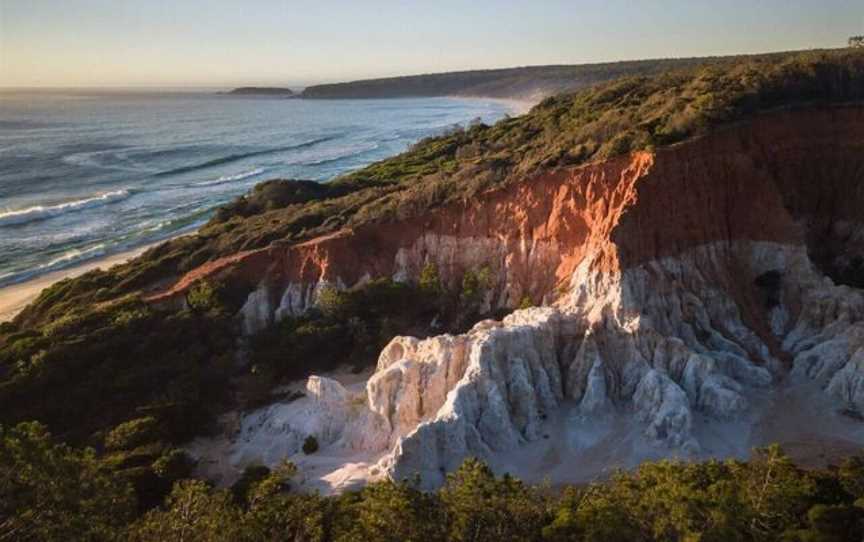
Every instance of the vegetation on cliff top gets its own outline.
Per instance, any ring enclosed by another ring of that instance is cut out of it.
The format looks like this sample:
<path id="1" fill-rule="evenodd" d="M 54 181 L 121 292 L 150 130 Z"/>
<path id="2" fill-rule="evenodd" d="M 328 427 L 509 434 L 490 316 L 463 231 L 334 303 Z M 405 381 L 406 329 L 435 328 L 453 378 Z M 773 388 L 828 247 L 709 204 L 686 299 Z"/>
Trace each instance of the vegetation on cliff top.
<path id="1" fill-rule="evenodd" d="M 470 198 L 482 192 L 510 182 L 524 180 L 545 169 L 568 166 L 679 142 L 708 131 L 713 126 L 742 119 L 758 112 L 796 105 L 820 105 L 864 99 L 864 53 L 850 50 L 749 58 L 665 73 L 650 77 L 630 77 L 599 85 L 585 91 L 548 98 L 524 116 L 504 120 L 493 126 L 478 125 L 420 142 L 406 152 L 331 181 L 322 192 L 300 204 L 280 205 L 277 198 L 256 206 L 265 212 L 235 214 L 228 210 L 218 213 L 194 241 L 186 239 L 171 243 L 144 257 L 136 267 L 147 269 L 158 265 L 162 274 L 186 271 L 208 260 L 241 250 L 265 246 L 274 241 L 294 242 L 348 227 L 417 215 L 444 203 Z M 296 190 L 290 182 L 270 188 L 269 193 Z M 147 280 L 132 280 L 127 286 L 136 286 Z M 251 194 L 249 201 L 260 200 L 262 194 Z"/>
<path id="2" fill-rule="evenodd" d="M 209 260 L 274 243 L 292 243 L 338 230 L 421 214 L 448 202 L 464 200 L 504 184 L 525 180 L 545 169 L 569 166 L 679 142 L 704 133 L 717 125 L 737 121 L 762 111 L 799 105 L 823 105 L 857 101 L 864 98 L 864 53 L 855 50 L 746 57 L 661 74 L 623 78 L 578 92 L 548 98 L 526 115 L 504 120 L 492 126 L 476 125 L 418 143 L 404 153 L 320 185 L 294 181 L 271 181 L 256 188 L 252 193 L 219 210 L 198 234 L 168 241 L 129 264 L 81 280 L 98 283 L 96 288 L 64 283 L 47 292 L 19 317 L 18 322 L 27 326 L 38 325 L 65 312 L 65 305 L 57 306 L 56 298 L 83 303 L 107 300 L 178 276 Z"/>

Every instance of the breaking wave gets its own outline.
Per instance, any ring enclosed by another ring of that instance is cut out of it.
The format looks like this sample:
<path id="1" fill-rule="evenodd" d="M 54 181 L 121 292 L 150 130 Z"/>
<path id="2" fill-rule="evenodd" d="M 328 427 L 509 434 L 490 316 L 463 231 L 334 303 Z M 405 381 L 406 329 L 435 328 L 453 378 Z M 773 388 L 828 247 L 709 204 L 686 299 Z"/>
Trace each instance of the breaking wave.
<path id="1" fill-rule="evenodd" d="M 0 227 L 16 225 L 52 218 L 69 213 L 100 206 L 123 200 L 130 196 L 130 192 L 124 189 L 108 192 L 82 199 L 55 205 L 40 205 L 18 210 L 0 212 Z"/>
<path id="2" fill-rule="evenodd" d="M 221 184 L 244 179 L 264 173 L 264 168 L 254 168 L 256 169 L 232 175 L 227 175 L 219 177 L 218 179 L 194 183 L 195 186 L 208 186 Z"/>

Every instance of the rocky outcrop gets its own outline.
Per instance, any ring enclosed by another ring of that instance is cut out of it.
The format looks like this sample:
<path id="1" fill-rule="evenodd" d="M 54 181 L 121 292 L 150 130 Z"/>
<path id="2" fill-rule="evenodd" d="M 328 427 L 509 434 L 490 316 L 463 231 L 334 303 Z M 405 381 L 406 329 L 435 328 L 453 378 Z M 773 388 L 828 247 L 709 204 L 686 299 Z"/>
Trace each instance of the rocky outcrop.
<path id="1" fill-rule="evenodd" d="M 485 196 L 482 201 L 450 206 L 430 215 L 392 225 L 350 231 L 290 247 L 275 247 L 236 258 L 229 265 L 259 280 L 242 313 L 248 332 L 309 307 L 322 284 L 347 287 L 380 275 L 408 280 L 433 261 L 448 284 L 457 284 L 465 270 L 486 266 L 496 279 L 489 292 L 490 305 L 511 308 L 526 296 L 548 307 L 516 311 L 500 322 L 481 322 L 465 335 L 416 339 L 398 336 L 384 351 L 362 394 L 346 400 L 338 386 L 310 380 L 318 406 L 313 417 L 330 420 L 311 429 L 334 447 L 376 452 L 378 472 L 400 477 L 416 474 L 432 486 L 470 454 L 495 462 L 544 440 L 567 439 L 554 453 L 579 453 L 614 438 L 572 428 L 585 425 L 618 427 L 618 448 L 643 446 L 662 455 L 723 455 L 722 439 L 710 427 L 734 427 L 744 449 L 759 441 L 753 436 L 777 411 L 768 404 L 778 389 L 803 383 L 819 387 L 829 403 L 819 405 L 826 420 L 840 410 L 864 412 L 864 298 L 858 290 L 833 282 L 864 258 L 864 227 L 856 219 L 864 205 L 864 109 L 851 107 L 775 113 L 678 146 L 576 168 L 550 171 Z M 198 273 L 161 295 L 165 299 L 181 294 Z"/>

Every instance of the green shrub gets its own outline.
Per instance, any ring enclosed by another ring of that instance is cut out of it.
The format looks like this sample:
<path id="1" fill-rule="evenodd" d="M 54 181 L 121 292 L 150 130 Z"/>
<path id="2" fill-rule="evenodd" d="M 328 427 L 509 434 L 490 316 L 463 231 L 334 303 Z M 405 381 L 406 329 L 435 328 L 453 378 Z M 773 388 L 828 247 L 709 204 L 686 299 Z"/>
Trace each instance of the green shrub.
<path id="1" fill-rule="evenodd" d="M 246 504 L 250 493 L 255 485 L 265 479 L 271 474 L 271 470 L 267 467 L 262 465 L 250 465 L 244 469 L 239 479 L 231 486 L 231 490 L 237 504 Z"/>
<path id="2" fill-rule="evenodd" d="M 112 430 L 105 438 L 105 445 L 108 450 L 130 450 L 147 443 L 153 442 L 159 439 L 158 420 L 151 416 L 147 416 L 122 423 Z"/>
<path id="3" fill-rule="evenodd" d="M 475 459 L 467 459 L 458 470 L 447 477 L 447 482 L 439 493 L 449 521 L 448 541 L 480 541 L 499 542 L 503 540 L 539 540 L 542 535 L 542 529 L 548 518 L 544 500 L 539 493 L 511 476 L 496 477 L 488 466 Z"/>
<path id="4" fill-rule="evenodd" d="M 348 298 L 340 290 L 332 286 L 324 286 L 317 292 L 316 303 L 317 307 L 327 316 L 335 318 L 343 317 L 351 309 L 347 306 Z"/>
<path id="5" fill-rule="evenodd" d="M 125 525 L 133 519 L 135 511 L 135 500 L 130 486 L 123 480 L 113 476 L 100 466 L 93 449 L 78 450 L 54 441 L 43 425 L 31 421 L 9 428 L 0 426 L 0 540 L 36 540 L 45 541 L 121 539 Z"/>
<path id="6" fill-rule="evenodd" d="M 346 521 L 342 522 L 345 532 L 338 533 L 336 539 L 342 541 L 360 540 L 379 541 L 402 541 L 445 542 L 447 533 L 447 516 L 438 495 L 421 491 L 409 482 L 395 482 L 387 480 L 382 482 L 371 484 L 364 488 L 357 497 L 356 503 L 352 503 L 339 510 Z"/>
<path id="7" fill-rule="evenodd" d="M 306 455 L 310 455 L 318 451 L 319 447 L 318 441 L 314 436 L 310 435 L 304 441 L 302 446 L 302 450 Z"/>
<path id="8" fill-rule="evenodd" d="M 439 295 L 442 290 L 441 280 L 438 271 L 437 266 L 432 262 L 427 262 L 421 270 L 418 280 L 418 285 L 423 293 L 433 296 Z"/>
<path id="9" fill-rule="evenodd" d="M 234 505 L 231 495 L 225 490 L 214 491 L 203 481 L 186 480 L 176 483 L 166 502 L 164 510 L 151 510 L 130 526 L 126 538 L 131 541 L 148 542 L 159 540 L 205 540 L 209 542 L 232 542 L 239 539 L 241 533 L 240 510 Z"/>
<path id="10" fill-rule="evenodd" d="M 207 281 L 200 281 L 191 287 L 186 296 L 186 300 L 190 308 L 197 311 L 206 311 L 218 309 L 221 304 L 218 298 L 217 292 L 213 285 Z"/>
<path id="11" fill-rule="evenodd" d="M 154 473 L 161 478 L 173 481 L 191 476 L 196 462 L 189 454 L 182 450 L 178 449 L 171 449 L 161 455 L 157 460 L 152 463 L 152 468 Z"/>

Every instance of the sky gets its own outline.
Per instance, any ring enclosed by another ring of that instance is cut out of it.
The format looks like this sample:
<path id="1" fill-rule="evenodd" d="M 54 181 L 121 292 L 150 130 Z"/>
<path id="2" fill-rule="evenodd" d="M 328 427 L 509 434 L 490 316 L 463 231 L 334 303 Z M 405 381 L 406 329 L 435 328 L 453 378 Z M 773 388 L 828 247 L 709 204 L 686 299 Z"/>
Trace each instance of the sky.
<path id="1" fill-rule="evenodd" d="M 568 64 L 649 58 L 718 55 L 844 46 L 849 35 L 864 34 L 864 0 L 470 0 L 351 0 L 0 0 L 0 87 L 66 87 L 159 86 L 228 87 L 244 85 L 278 85 L 293 86 L 376 77 L 471 69 L 551 64 Z"/>

